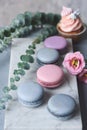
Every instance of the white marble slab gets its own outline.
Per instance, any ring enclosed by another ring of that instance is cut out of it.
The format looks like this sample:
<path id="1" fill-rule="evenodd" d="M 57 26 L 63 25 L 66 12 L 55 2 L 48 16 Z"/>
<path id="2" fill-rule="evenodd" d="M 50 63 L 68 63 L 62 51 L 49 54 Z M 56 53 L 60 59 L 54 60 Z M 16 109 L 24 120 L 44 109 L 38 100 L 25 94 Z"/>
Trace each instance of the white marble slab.
<path id="1" fill-rule="evenodd" d="M 18 103 L 17 98 L 16 91 L 10 93 L 13 95 L 14 99 L 9 105 L 7 111 L 6 109 L 5 122 L 5 130 L 43 130 L 82 130 L 81 116 L 79 108 L 78 94 L 76 78 L 77 77 L 69 75 L 69 73 L 65 71 L 65 79 L 64 84 L 62 84 L 59 88 L 53 89 L 45 89 L 45 97 L 44 104 L 41 106 L 37 108 L 31 109 L 33 108 L 27 108 Z M 71 95 L 76 101 L 78 106 L 78 110 L 75 116 L 71 119 L 67 121 L 60 121 L 54 117 L 48 112 L 47 107 L 47 102 L 50 97 L 57 93 L 63 93 Z M 17 68 L 17 64 L 20 60 L 20 58 L 19 58 L 21 54 L 25 53 L 25 51 L 28 45 L 32 43 L 31 42 L 34 38 L 33 36 L 30 40 L 30 38 L 14 39 L 13 42 L 11 49 L 11 58 L 10 63 L 9 80 L 13 73 L 13 70 Z M 26 74 L 20 81 L 20 82 L 16 84 L 18 85 L 23 82 L 29 80 L 36 80 L 36 71 L 39 66 L 37 64 L 35 60 L 35 63 L 31 65 L 31 69 L 30 70 L 26 72 Z M 37 53 L 37 50 L 43 46 L 43 43 L 39 44 L 41 45 L 37 45 L 36 53 Z M 72 47 L 71 44 L 71 40 L 69 40 L 69 47 L 70 51 Z M 36 54 L 34 55 L 36 56 Z"/>

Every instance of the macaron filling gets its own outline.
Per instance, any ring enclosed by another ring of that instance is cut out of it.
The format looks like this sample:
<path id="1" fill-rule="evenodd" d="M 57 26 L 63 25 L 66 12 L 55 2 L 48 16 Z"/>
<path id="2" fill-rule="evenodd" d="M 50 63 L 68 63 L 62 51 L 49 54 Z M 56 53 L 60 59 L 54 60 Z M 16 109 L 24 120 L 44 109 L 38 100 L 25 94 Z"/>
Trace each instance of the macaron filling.
<path id="1" fill-rule="evenodd" d="M 51 111 L 49 108 L 50 107 L 47 107 L 48 111 L 54 116 L 61 120 L 67 120 L 71 118 L 75 115 L 76 110 L 75 110 L 72 112 L 64 115 L 60 115 Z"/>
<path id="2" fill-rule="evenodd" d="M 51 64 L 57 64 L 58 62 L 58 60 L 56 60 L 52 62 L 47 62 L 49 63 L 45 62 L 44 62 L 40 60 L 37 58 L 37 60 L 38 64 L 42 66 L 42 65 Z"/>
<path id="3" fill-rule="evenodd" d="M 28 107 L 28 106 L 31 107 L 35 107 L 36 105 L 36 107 L 42 104 L 43 102 L 43 97 L 40 98 L 42 99 L 38 99 L 37 101 L 31 101 L 33 102 L 29 101 L 26 101 L 20 98 L 18 98 L 19 102 Z"/>
<path id="4" fill-rule="evenodd" d="M 41 80 L 37 78 L 37 82 L 43 86 L 46 87 L 44 86 L 48 87 L 52 87 L 55 86 L 56 87 L 63 83 L 63 79 L 59 81 L 53 83 L 51 82 L 48 83 L 48 82 L 41 81 Z"/>

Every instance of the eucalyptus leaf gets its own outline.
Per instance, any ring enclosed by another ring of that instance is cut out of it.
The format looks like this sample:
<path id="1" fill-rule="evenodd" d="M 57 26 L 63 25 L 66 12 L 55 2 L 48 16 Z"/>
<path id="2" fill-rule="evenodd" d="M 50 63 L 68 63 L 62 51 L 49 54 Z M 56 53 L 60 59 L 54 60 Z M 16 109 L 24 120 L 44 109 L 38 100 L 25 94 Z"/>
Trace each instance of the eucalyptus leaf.
<path id="1" fill-rule="evenodd" d="M 32 49 L 28 49 L 30 50 L 26 50 L 26 54 L 31 54 L 29 55 L 35 54 L 35 51 Z"/>
<path id="2" fill-rule="evenodd" d="M 0 110 L 1 110 L 5 109 L 5 105 L 1 103 L 0 106 Z"/>
<path id="3" fill-rule="evenodd" d="M 31 48 L 36 49 L 36 45 L 34 44 L 32 44 Z"/>
<path id="4" fill-rule="evenodd" d="M 4 33 L 5 38 L 6 37 L 10 37 L 11 33 L 10 28 L 8 25 L 6 28 L 5 26 Z"/>
<path id="5" fill-rule="evenodd" d="M 10 90 L 11 89 L 7 86 L 3 88 L 3 92 L 6 93 L 8 93 Z"/>
<path id="6" fill-rule="evenodd" d="M 38 44 L 42 41 L 38 38 L 36 38 L 32 43 L 32 44 L 36 44 L 34 43 Z"/>
<path id="7" fill-rule="evenodd" d="M 16 29 L 14 26 L 10 25 L 10 29 L 11 33 L 14 33 Z"/>
<path id="8" fill-rule="evenodd" d="M 30 55 L 23 55 L 19 58 L 23 61 L 33 63 L 34 62 L 34 58 Z"/>
<path id="9" fill-rule="evenodd" d="M 43 12 L 41 12 L 41 22 L 42 24 L 46 24 L 47 20 L 47 15 Z"/>
<path id="10" fill-rule="evenodd" d="M 4 37 L 4 30 L 0 29 L 0 39 L 3 39 Z"/>
<path id="11" fill-rule="evenodd" d="M 6 94 L 5 97 L 6 98 L 8 99 L 6 100 L 12 100 L 12 96 L 10 94 Z"/>
<path id="12" fill-rule="evenodd" d="M 54 18 L 53 25 L 55 25 L 55 27 L 60 20 L 61 18 L 61 15 L 57 14 L 54 14 Z"/>
<path id="13" fill-rule="evenodd" d="M 35 49 L 36 49 L 36 45 L 34 44 L 30 45 L 28 46 L 29 50 L 30 48 Z"/>
<path id="14" fill-rule="evenodd" d="M 47 16 L 47 22 L 48 24 L 52 24 L 54 20 L 54 15 L 52 13 L 48 13 Z"/>
<path id="15" fill-rule="evenodd" d="M 25 75 L 25 71 L 22 69 L 17 69 L 19 70 L 14 70 L 14 73 L 12 74 L 17 75 L 21 75 L 21 76 Z"/>
<path id="16" fill-rule="evenodd" d="M 35 25 L 41 25 L 41 14 L 42 13 L 38 12 L 37 13 L 36 12 L 32 18 L 32 23 L 30 24 Z"/>
<path id="17" fill-rule="evenodd" d="M 9 94 L 6 94 L 2 97 L 1 102 L 2 103 L 4 103 L 9 102 L 7 101 L 12 99 L 12 96 Z"/>
<path id="18" fill-rule="evenodd" d="M 25 25 L 29 26 L 30 24 L 31 26 L 31 23 L 33 15 L 31 12 L 26 11 L 24 14 L 25 18 Z"/>
<path id="19" fill-rule="evenodd" d="M 29 62 L 32 63 L 34 62 L 34 58 L 30 55 L 28 55 L 29 57 Z"/>
<path id="20" fill-rule="evenodd" d="M 18 64 L 18 68 L 25 69 L 26 70 L 30 69 L 30 65 L 27 63 L 23 62 L 19 62 Z"/>
<path id="21" fill-rule="evenodd" d="M 13 84 L 10 86 L 11 90 L 17 90 L 17 86 L 14 84 Z"/>
<path id="22" fill-rule="evenodd" d="M 13 83 L 14 83 L 14 78 L 10 78 L 10 82 Z"/>
<path id="23" fill-rule="evenodd" d="M 19 76 L 15 76 L 15 81 L 19 81 L 20 79 L 20 77 Z"/>
<path id="24" fill-rule="evenodd" d="M 18 28 L 19 27 L 23 27 L 25 24 L 25 19 L 24 14 L 18 14 L 16 18 L 13 19 L 12 24 L 13 26 Z"/>
<path id="25" fill-rule="evenodd" d="M 4 49 L 4 44 L 3 40 L 0 39 L 0 51 L 1 53 Z"/>

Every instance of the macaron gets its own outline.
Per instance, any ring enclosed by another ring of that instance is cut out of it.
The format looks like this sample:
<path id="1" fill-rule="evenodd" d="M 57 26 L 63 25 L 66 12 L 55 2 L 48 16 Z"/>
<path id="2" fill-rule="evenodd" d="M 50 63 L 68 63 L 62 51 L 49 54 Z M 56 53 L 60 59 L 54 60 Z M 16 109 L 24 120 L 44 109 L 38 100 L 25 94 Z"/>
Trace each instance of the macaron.
<path id="1" fill-rule="evenodd" d="M 40 65 L 51 64 L 56 64 L 58 62 L 59 56 L 59 52 L 57 50 L 49 48 L 43 48 L 39 49 L 39 51 L 37 53 L 37 57 L 36 55 L 37 59 L 37 61 Z"/>
<path id="2" fill-rule="evenodd" d="M 61 54 L 65 53 L 67 48 L 67 42 L 65 38 L 61 36 L 53 36 L 46 38 L 46 40 L 44 42 L 45 47 L 50 48 L 52 48 L 58 50 L 60 53 Z"/>
<path id="3" fill-rule="evenodd" d="M 18 87 L 17 93 L 19 102 L 23 105 L 27 107 L 37 107 L 43 103 L 44 91 L 42 87 L 36 82 L 30 81 L 23 83 Z"/>
<path id="4" fill-rule="evenodd" d="M 49 112 L 54 116 L 61 120 L 67 120 L 73 117 L 76 111 L 76 107 L 77 109 L 76 104 L 76 103 L 74 99 L 74 98 L 71 97 L 71 96 L 64 94 L 57 94 L 53 96 L 49 99 L 47 107 Z"/>
<path id="5" fill-rule="evenodd" d="M 45 65 L 41 67 L 37 70 L 37 82 L 42 86 L 48 88 L 54 88 L 60 86 L 62 84 L 64 77 L 64 72 L 63 71 L 59 66 L 51 64 L 47 64 L 49 65 Z"/>

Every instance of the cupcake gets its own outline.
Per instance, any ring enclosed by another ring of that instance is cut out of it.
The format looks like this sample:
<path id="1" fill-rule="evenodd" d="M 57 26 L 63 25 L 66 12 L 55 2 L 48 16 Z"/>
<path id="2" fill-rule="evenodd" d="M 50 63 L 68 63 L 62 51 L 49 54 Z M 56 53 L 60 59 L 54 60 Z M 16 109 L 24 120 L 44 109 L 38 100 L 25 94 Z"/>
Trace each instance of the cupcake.
<path id="1" fill-rule="evenodd" d="M 82 22 L 79 16 L 80 14 L 79 10 L 73 11 L 71 8 L 63 7 L 63 9 L 61 13 L 61 19 L 59 23 L 57 25 L 57 29 L 60 34 L 65 37 L 73 38 L 74 37 L 79 36 L 85 32 L 86 28 Z"/>

